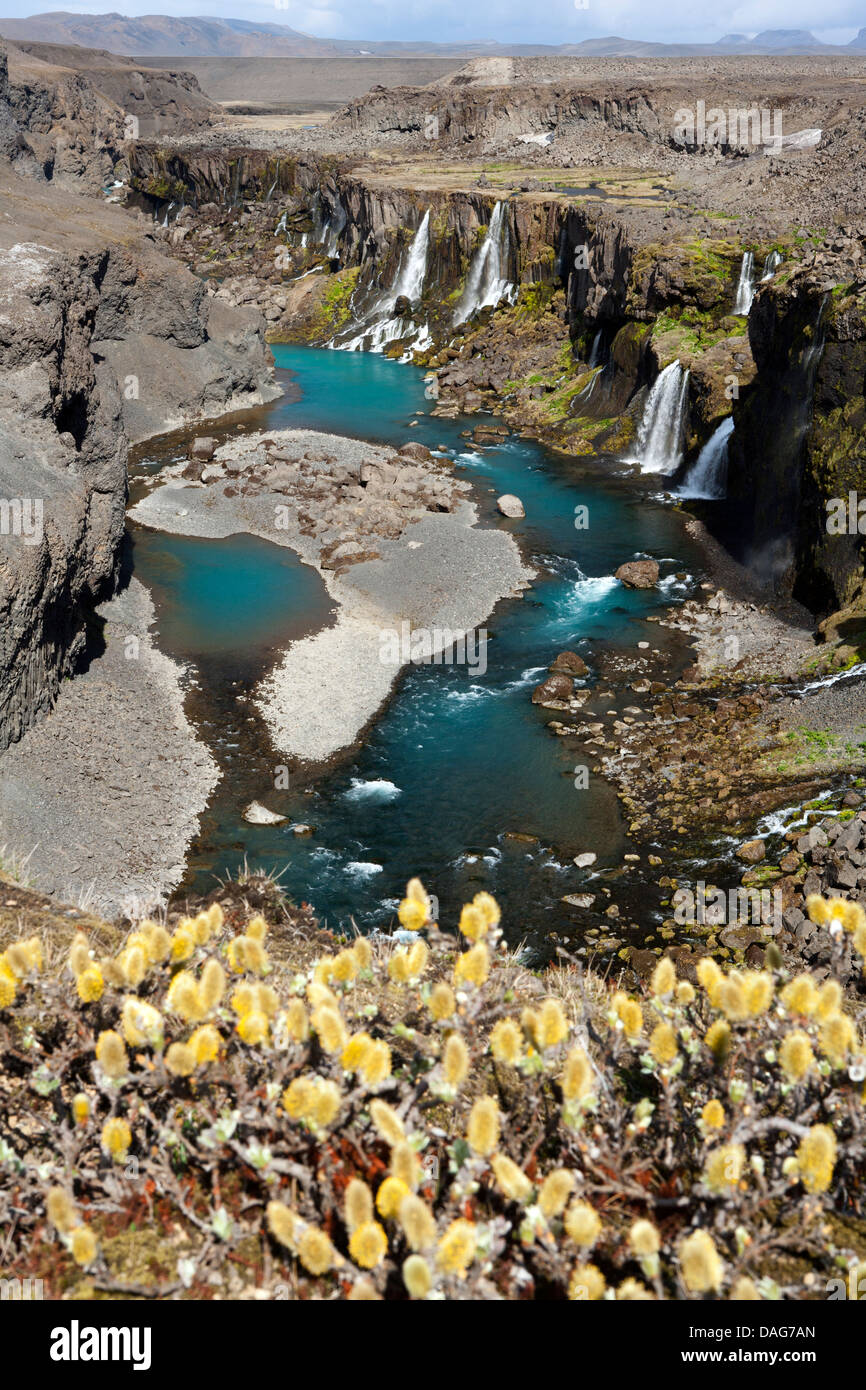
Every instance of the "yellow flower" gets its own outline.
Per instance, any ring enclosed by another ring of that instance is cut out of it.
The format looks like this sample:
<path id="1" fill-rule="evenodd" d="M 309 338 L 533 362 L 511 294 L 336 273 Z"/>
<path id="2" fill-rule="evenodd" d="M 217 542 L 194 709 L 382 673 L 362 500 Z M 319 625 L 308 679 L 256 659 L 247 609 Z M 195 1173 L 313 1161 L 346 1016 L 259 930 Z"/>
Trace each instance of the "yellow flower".
<path id="1" fill-rule="evenodd" d="M 349 1251 L 354 1263 L 366 1269 L 373 1269 L 381 1263 L 387 1252 L 387 1239 L 384 1229 L 378 1222 L 369 1221 L 360 1225 L 353 1231 L 349 1243 Z"/>
<path id="2" fill-rule="evenodd" d="M 675 992 L 675 999 L 678 1004 L 685 1006 L 693 1002 L 696 997 L 696 993 L 693 987 L 689 981 L 683 980 L 677 984 Z"/>
<path id="3" fill-rule="evenodd" d="M 457 1219 L 450 1224 L 438 1243 L 436 1255 L 437 1264 L 443 1272 L 464 1278 L 468 1269 L 474 1258 L 477 1242 L 475 1227 L 469 1220 Z"/>
<path id="4" fill-rule="evenodd" d="M 658 1254 L 661 1242 L 658 1230 L 649 1220 L 639 1219 L 633 1223 L 630 1229 L 628 1239 L 631 1251 L 639 1258 L 646 1258 Z"/>
<path id="5" fill-rule="evenodd" d="M 488 978 L 490 967 L 489 954 L 486 946 L 482 940 L 458 957 L 454 971 L 454 979 L 456 984 L 469 983 L 477 987 L 482 986 Z"/>
<path id="6" fill-rule="evenodd" d="M 583 1201 L 575 1200 L 569 1207 L 564 1220 L 564 1227 L 569 1237 L 580 1247 L 588 1250 L 594 1245 L 602 1231 L 602 1223 L 595 1209 L 589 1204 Z"/>
<path id="7" fill-rule="evenodd" d="M 361 1179 L 353 1178 L 347 1185 L 344 1200 L 344 1213 L 346 1225 L 350 1233 L 373 1220 L 373 1199 L 368 1187 Z"/>
<path id="8" fill-rule="evenodd" d="M 374 1040 L 369 1047 L 359 1069 L 361 1077 L 366 1085 L 371 1087 L 381 1084 L 391 1076 L 392 1062 L 390 1047 L 382 1040 Z"/>
<path id="9" fill-rule="evenodd" d="M 694 1293 L 719 1292 L 723 1277 L 723 1267 L 714 1242 L 710 1234 L 700 1228 L 683 1240 L 679 1249 L 679 1261 L 683 1280 L 687 1289 Z"/>
<path id="10" fill-rule="evenodd" d="M 77 993 L 82 1002 L 89 1003 L 98 1001 L 102 996 L 104 989 L 104 981 L 101 968 L 96 964 L 90 964 L 77 976 Z"/>
<path id="11" fill-rule="evenodd" d="M 594 1075 L 591 1064 L 584 1049 L 580 1046 L 571 1048 L 566 1057 L 564 1069 L 560 1078 L 560 1082 L 565 1100 L 572 1101 L 584 1099 L 594 1091 Z"/>
<path id="12" fill-rule="evenodd" d="M 781 1000 L 786 1009 L 792 1013 L 805 1016 L 811 1016 L 816 1010 L 818 1003 L 818 995 L 811 974 L 801 973 L 789 982 L 781 992 Z"/>
<path id="13" fill-rule="evenodd" d="M 234 990 L 231 996 L 230 1003 L 232 1010 L 240 1017 L 249 1012 L 256 1007 L 256 992 L 252 984 L 248 982 L 241 982 Z"/>
<path id="14" fill-rule="evenodd" d="M 259 914 L 253 917 L 248 924 L 246 930 L 245 935 L 261 944 L 264 943 L 268 930 L 268 925 L 265 919 Z"/>
<path id="15" fill-rule="evenodd" d="M 404 1127 L 397 1114 L 388 1104 L 379 1098 L 374 1098 L 369 1105 L 369 1112 L 372 1120 L 380 1136 L 388 1143 L 394 1145 L 404 1141 L 405 1135 Z"/>
<path id="16" fill-rule="evenodd" d="M 149 1045 L 158 1047 L 162 1044 L 164 1025 L 163 1017 L 158 1010 L 146 1002 L 130 995 L 124 1001 L 121 1013 L 121 1025 L 126 1042 L 131 1046 L 140 1046 Z"/>
<path id="17" fill-rule="evenodd" d="M 495 1154 L 490 1161 L 498 1185 L 503 1193 L 508 1199 L 521 1202 L 525 1202 L 532 1193 L 532 1183 L 526 1175 L 510 1158 L 502 1154 Z"/>
<path id="18" fill-rule="evenodd" d="M 733 1301 L 760 1301 L 761 1296 L 752 1280 L 744 1276 L 742 1276 L 737 1279 L 732 1288 L 729 1297 Z"/>
<path id="19" fill-rule="evenodd" d="M 545 1050 L 557 1046 L 567 1038 L 569 1030 L 569 1025 L 558 1001 L 550 997 L 543 1002 L 539 1011 L 536 1026 L 536 1036 L 539 1048 Z"/>
<path id="20" fill-rule="evenodd" d="M 77 1093 L 73 1099 L 72 1104 L 72 1112 L 75 1123 L 79 1125 L 84 1125 L 89 1120 L 91 1113 L 91 1104 L 89 1098 L 83 1093 Z"/>
<path id="21" fill-rule="evenodd" d="M 818 1047 L 834 1068 L 844 1067 L 848 1053 L 856 1048 L 857 1036 L 852 1020 L 847 1014 L 838 1013 L 825 1021 L 819 1032 Z"/>
<path id="22" fill-rule="evenodd" d="M 417 1153 L 408 1142 L 402 1141 L 392 1147 L 390 1167 L 391 1175 L 400 1179 L 413 1192 L 420 1182 L 421 1174 L 420 1164 Z"/>
<path id="23" fill-rule="evenodd" d="M 263 975 L 270 968 L 267 953 L 259 940 L 249 936 L 240 936 L 233 939 L 228 946 L 227 957 L 231 969 L 237 973 L 249 972 L 258 975 Z"/>
<path id="24" fill-rule="evenodd" d="M 377 1291 L 372 1281 L 362 1276 L 355 1281 L 347 1296 L 347 1301 L 383 1301 L 381 1296 Z"/>
<path id="25" fill-rule="evenodd" d="M 807 895 L 805 904 L 808 915 L 813 922 L 819 925 L 826 925 L 830 919 L 830 905 L 822 896 L 815 894 Z"/>
<path id="26" fill-rule="evenodd" d="M 159 964 L 170 955 L 172 947 L 171 937 L 164 927 L 154 922 L 141 923 L 141 930 L 145 943 L 145 951 L 150 964 Z"/>
<path id="27" fill-rule="evenodd" d="M 650 983 L 650 991 L 657 996 L 664 996 L 672 993 L 676 986 L 676 971 L 673 961 L 668 957 L 662 957 L 655 968 Z"/>
<path id="28" fill-rule="evenodd" d="M 662 1066 L 667 1065 L 675 1059 L 678 1053 L 677 1035 L 675 1031 L 669 1024 L 661 1022 L 656 1025 L 652 1033 L 649 1044 L 649 1051 L 652 1057 Z"/>
<path id="29" fill-rule="evenodd" d="M 569 1170 L 561 1168 L 551 1172 L 544 1180 L 539 1195 L 539 1206 L 546 1220 L 550 1221 L 561 1214 L 565 1207 L 573 1189 L 574 1183 L 573 1175 Z"/>
<path id="30" fill-rule="evenodd" d="M 702 1180 L 711 1191 L 721 1193 L 735 1189 L 739 1184 L 746 1169 L 746 1153 L 741 1145 L 730 1144 L 721 1146 L 710 1151 L 706 1158 Z"/>
<path id="31" fill-rule="evenodd" d="M 627 1278 L 617 1287 L 616 1296 L 617 1301 L 654 1301 L 655 1297 L 641 1282 L 632 1278 Z"/>
<path id="32" fill-rule="evenodd" d="M 327 1235 L 317 1227 L 310 1225 L 304 1228 L 297 1241 L 297 1252 L 300 1262 L 308 1272 L 315 1276 L 319 1276 L 325 1273 L 332 1267 L 334 1255 L 333 1245 Z"/>
<path id="33" fill-rule="evenodd" d="M 413 931 L 419 931 L 426 925 L 428 914 L 427 908 L 420 902 L 406 897 L 400 903 L 398 909 L 398 918 L 402 927 L 406 930 Z"/>
<path id="34" fill-rule="evenodd" d="M 798 1148 L 796 1156 L 801 1182 L 808 1192 L 816 1194 L 826 1192 L 831 1184 L 835 1165 L 837 1148 L 835 1136 L 831 1127 L 827 1125 L 814 1125 L 802 1140 Z"/>
<path id="35" fill-rule="evenodd" d="M 320 1129 L 325 1129 L 333 1123 L 337 1116 L 343 1098 L 336 1082 L 320 1078 L 315 1088 L 311 1118 L 314 1125 Z"/>
<path id="36" fill-rule="evenodd" d="M 356 978 L 359 968 L 357 958 L 353 950 L 349 949 L 342 949 L 334 959 L 333 978 L 340 983 L 349 983 Z"/>
<path id="37" fill-rule="evenodd" d="M 770 1006 L 773 998 L 775 983 L 772 975 L 766 971 L 747 971 L 743 977 L 743 984 L 745 992 L 747 1012 L 752 1017 L 757 1017 L 764 1014 Z"/>
<path id="38" fill-rule="evenodd" d="M 60 1234 L 66 1234 L 73 1229 L 78 1221 L 78 1217 L 73 1203 L 67 1194 L 62 1188 L 55 1186 L 49 1190 L 46 1200 L 46 1208 L 49 1219 Z"/>
<path id="39" fill-rule="evenodd" d="M 712 1005 L 717 1008 L 719 993 L 724 977 L 717 963 L 710 957 L 704 957 L 697 963 L 697 977 L 700 983 L 706 991 Z"/>
<path id="40" fill-rule="evenodd" d="M 298 1077 L 293 1080 L 283 1094 L 282 1101 L 283 1107 L 292 1119 L 301 1119 L 308 1113 L 312 1100 L 313 1083 L 306 1077 Z"/>
<path id="41" fill-rule="evenodd" d="M 113 1080 L 119 1079 L 128 1073 L 128 1059 L 123 1040 L 118 1033 L 112 1030 L 107 1030 L 100 1033 L 96 1046 L 96 1058 L 106 1076 Z"/>
<path id="42" fill-rule="evenodd" d="M 573 1271 L 569 1284 L 569 1299 L 573 1301 L 599 1301 L 603 1299 L 607 1287 L 605 1277 L 597 1267 L 591 1264 L 578 1264 Z"/>
<path id="43" fill-rule="evenodd" d="M 726 1118 L 724 1108 L 718 1099 L 711 1099 L 703 1108 L 701 1112 L 701 1118 L 706 1128 L 713 1129 L 719 1129 L 724 1126 Z"/>
<path id="44" fill-rule="evenodd" d="M 621 991 L 616 991 L 612 997 L 611 1006 L 615 1017 L 621 1022 L 627 1037 L 636 1038 L 641 1032 L 643 1025 L 642 1011 L 639 1004 Z"/>
<path id="45" fill-rule="evenodd" d="M 501 911 L 495 898 L 489 892 L 481 891 L 474 896 L 472 906 L 481 913 L 485 920 L 488 928 L 494 928 L 498 926 L 501 919 Z"/>
<path id="46" fill-rule="evenodd" d="M 177 1016 L 190 1023 L 196 1023 L 202 1020 L 206 1012 L 199 990 L 197 982 L 191 972 L 181 971 L 174 976 L 166 996 L 166 1007 Z"/>
<path id="47" fill-rule="evenodd" d="M 133 1138 L 127 1121 L 117 1117 L 106 1120 L 101 1133 L 101 1142 L 103 1150 L 116 1163 L 124 1163 Z"/>
<path id="48" fill-rule="evenodd" d="M 432 1274 L 426 1261 L 419 1255 L 412 1255 L 405 1260 L 402 1270 L 404 1284 L 410 1297 L 418 1299 L 426 1298 L 432 1289 Z"/>
<path id="49" fill-rule="evenodd" d="M 222 967 L 216 959 L 212 957 L 206 962 L 202 971 L 199 987 L 201 1002 L 207 1013 L 218 1007 L 222 1000 L 226 986 L 226 977 Z"/>
<path id="50" fill-rule="evenodd" d="M 191 958 L 195 950 L 196 944 L 195 937 L 192 931 L 178 927 L 174 932 L 171 938 L 171 958 L 173 962 L 181 963 Z"/>
<path id="51" fill-rule="evenodd" d="M 713 1054 L 716 1062 L 720 1064 L 725 1061 L 730 1052 L 731 1040 L 730 1028 L 725 1020 L 719 1019 L 711 1025 L 706 1034 L 704 1040 L 707 1046 Z"/>
<path id="52" fill-rule="evenodd" d="M 17 993 L 17 981 L 13 972 L 0 959 L 0 1009 L 8 1008 L 15 1000 Z"/>
<path id="53" fill-rule="evenodd" d="M 433 1018 L 437 1021 L 443 1021 L 453 1016 L 456 1008 L 456 1001 L 451 987 L 446 982 L 439 982 L 433 988 L 430 994 L 428 1005 L 429 1010 Z"/>
<path id="54" fill-rule="evenodd" d="M 69 953 L 69 966 L 75 976 L 79 976 L 82 972 L 92 962 L 87 938 L 79 932 L 72 941 Z"/>
<path id="55" fill-rule="evenodd" d="M 425 941 L 418 939 L 407 950 L 407 962 L 410 978 L 415 981 L 422 975 L 429 961 L 429 949 Z"/>
<path id="56" fill-rule="evenodd" d="M 358 1070 L 367 1056 L 373 1041 L 369 1034 L 363 1031 L 352 1035 L 341 1053 L 341 1064 L 344 1071 L 353 1072 Z"/>
<path id="57" fill-rule="evenodd" d="M 373 955 L 371 946 L 366 937 L 358 936 L 352 948 L 360 970 L 371 970 L 373 962 Z"/>
<path id="58" fill-rule="evenodd" d="M 236 1026 L 236 1030 L 241 1040 L 251 1046 L 256 1046 L 265 1040 L 268 1035 L 268 1021 L 266 1015 L 257 1010 L 252 1010 L 240 1018 Z"/>
<path id="59" fill-rule="evenodd" d="M 348 1038 L 343 1020 L 338 1010 L 327 1005 L 322 1005 L 313 1012 L 312 1019 L 312 1024 L 318 1036 L 320 1044 L 324 1051 L 330 1054 L 341 1053 L 347 1044 Z"/>
<path id="60" fill-rule="evenodd" d="M 817 1018 L 821 1021 L 826 1021 L 841 1010 L 842 1002 L 842 988 L 836 980 L 826 980 L 818 990 L 818 998 L 815 1013 Z"/>
<path id="61" fill-rule="evenodd" d="M 213 1025 L 207 1024 L 195 1029 L 189 1039 L 189 1046 L 195 1057 L 195 1064 L 200 1067 L 217 1059 L 221 1041 L 219 1032 Z"/>
<path id="62" fill-rule="evenodd" d="M 302 1231 L 302 1223 L 296 1213 L 279 1201 L 273 1200 L 268 1203 L 266 1211 L 267 1222 L 272 1234 L 278 1243 L 294 1251 L 297 1247 L 297 1243 Z"/>
<path id="63" fill-rule="evenodd" d="M 394 983 L 405 984 L 410 978 L 409 964 L 406 950 L 398 949 L 392 955 L 388 963 L 388 975 Z"/>
<path id="64" fill-rule="evenodd" d="M 403 1198 L 410 1195 L 410 1189 L 399 1177 L 387 1176 L 379 1187 L 376 1198 L 376 1207 L 380 1215 L 386 1219 L 394 1218 L 398 1215 Z"/>
<path id="65" fill-rule="evenodd" d="M 302 1000 L 298 998 L 294 998 L 289 1001 L 285 1015 L 286 1029 L 290 1037 L 296 1042 L 304 1042 L 308 1035 L 309 1023 L 307 1012 Z"/>
<path id="66" fill-rule="evenodd" d="M 118 963 L 124 979 L 125 983 L 135 988 L 142 982 L 147 970 L 147 958 L 144 950 L 140 945 L 129 946 L 122 952 Z"/>
<path id="67" fill-rule="evenodd" d="M 816 1063 L 809 1036 L 801 1030 L 793 1030 L 785 1036 L 779 1050 L 779 1063 L 788 1081 L 798 1083 L 811 1071 Z"/>
<path id="68" fill-rule="evenodd" d="M 468 1074 L 470 1062 L 468 1051 L 462 1037 L 456 1033 L 451 1033 L 448 1038 L 445 1045 L 442 1064 L 444 1077 L 448 1086 L 456 1090 L 462 1085 Z"/>
<path id="69" fill-rule="evenodd" d="M 184 1077 L 190 1076 L 196 1068 L 196 1054 L 194 1049 L 185 1043 L 175 1042 L 168 1047 L 165 1058 L 165 1064 L 168 1071 L 173 1075 Z"/>
<path id="70" fill-rule="evenodd" d="M 459 924 L 459 931 L 472 942 L 479 942 L 489 929 L 489 924 L 484 914 L 475 905 L 465 905 L 462 909 Z"/>
<path id="71" fill-rule="evenodd" d="M 86 1225 L 79 1225 L 71 1233 L 69 1239 L 69 1248 L 75 1262 L 83 1268 L 88 1266 L 95 1260 L 98 1250 L 97 1241 L 91 1230 Z"/>
<path id="72" fill-rule="evenodd" d="M 399 1221 L 407 1242 L 412 1250 L 418 1251 L 430 1248 L 436 1239 L 436 1226 L 434 1218 L 423 1200 L 414 1194 L 409 1192 L 401 1201 L 398 1213 Z"/>
<path id="73" fill-rule="evenodd" d="M 738 972 L 732 970 L 723 980 L 718 989 L 717 998 L 717 1005 L 725 1014 L 730 1021 L 738 1022 L 746 1019 L 749 1013 L 748 1000 L 743 978 Z"/>
<path id="74" fill-rule="evenodd" d="M 467 1132 L 467 1142 L 474 1153 L 488 1158 L 496 1149 L 499 1141 L 500 1121 L 498 1105 L 496 1099 L 491 1096 L 485 1096 L 475 1101 L 470 1114 Z"/>
<path id="75" fill-rule="evenodd" d="M 861 957 L 866 958 L 866 923 L 856 926 L 853 938 L 853 944 L 855 949 Z"/>
<path id="76" fill-rule="evenodd" d="M 523 1055 L 523 1036 L 518 1024 L 513 1019 L 507 1018 L 498 1021 L 491 1032 L 490 1039 L 490 1050 L 495 1060 L 511 1065 L 516 1065 L 521 1059 Z"/>

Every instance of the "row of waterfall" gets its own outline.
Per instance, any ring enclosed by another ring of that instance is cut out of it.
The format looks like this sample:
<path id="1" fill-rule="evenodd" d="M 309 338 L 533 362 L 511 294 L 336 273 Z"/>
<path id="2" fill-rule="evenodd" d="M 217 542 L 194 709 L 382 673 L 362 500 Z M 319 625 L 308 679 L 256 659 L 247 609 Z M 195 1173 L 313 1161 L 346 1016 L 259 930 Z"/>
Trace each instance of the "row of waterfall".
<path id="1" fill-rule="evenodd" d="M 393 283 L 388 290 L 378 294 L 365 308 L 360 319 L 353 321 L 349 328 L 335 334 L 328 345 L 336 350 L 349 351 L 365 350 L 381 354 L 390 343 L 407 338 L 412 340 L 412 349 L 406 349 L 409 356 L 412 350 L 421 350 L 431 344 L 428 324 L 418 324 L 412 313 L 421 300 L 428 269 L 430 237 L 430 213 L 427 209 L 411 242 L 405 249 Z M 397 314 L 396 307 L 401 298 L 408 303 L 411 312 Z"/>
<path id="2" fill-rule="evenodd" d="M 503 203 L 496 202 L 486 235 L 472 259 L 464 290 L 454 311 L 453 323 L 455 327 L 465 322 L 483 308 L 496 307 L 503 299 L 513 304 L 517 296 L 517 286 L 506 279 L 510 255 L 510 235 L 506 210 Z"/>
<path id="3" fill-rule="evenodd" d="M 754 252 L 746 251 L 743 255 L 733 311 L 735 315 L 748 315 L 750 311 L 757 287 L 754 263 Z M 760 283 L 764 283 L 772 279 L 782 260 L 780 253 L 774 250 L 766 256 L 761 276 Z"/>
<path id="4" fill-rule="evenodd" d="M 675 360 L 663 369 L 652 386 L 646 401 L 637 439 L 637 459 L 643 473 L 674 473 L 682 461 L 685 417 L 688 394 L 689 372 L 684 371 L 679 361 Z"/>
<path id="5" fill-rule="evenodd" d="M 701 450 L 695 462 L 689 469 L 683 482 L 677 490 L 678 496 L 690 499 L 721 500 L 725 498 L 727 490 L 728 452 L 729 441 L 734 429 L 733 416 L 728 416 L 719 425 Z"/>

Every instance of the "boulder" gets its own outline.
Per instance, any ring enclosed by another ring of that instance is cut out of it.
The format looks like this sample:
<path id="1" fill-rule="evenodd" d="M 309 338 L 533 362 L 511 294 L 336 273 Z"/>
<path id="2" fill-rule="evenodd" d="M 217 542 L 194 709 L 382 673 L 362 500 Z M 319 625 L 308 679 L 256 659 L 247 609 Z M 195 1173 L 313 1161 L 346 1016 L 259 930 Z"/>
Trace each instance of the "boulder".
<path id="1" fill-rule="evenodd" d="M 201 460 L 203 462 L 209 462 L 213 457 L 217 443 L 213 437 L 205 436 L 195 437 L 189 449 L 189 455 L 191 459 Z"/>
<path id="2" fill-rule="evenodd" d="M 628 588 L 639 589 L 647 589 L 655 586 L 659 578 L 659 567 L 655 561 L 647 560 L 638 560 L 624 563 L 615 573 L 615 577 Z"/>
<path id="3" fill-rule="evenodd" d="M 525 517 L 526 513 L 523 505 L 520 499 L 514 495 L 510 494 L 506 494 L 499 497 L 497 501 L 497 507 L 500 513 L 509 518 L 519 519 Z"/>
<path id="4" fill-rule="evenodd" d="M 429 463 L 432 459 L 432 455 L 429 449 L 419 442 L 408 442 L 401 447 L 398 452 L 400 456 L 412 459 L 420 463 Z"/>
<path id="5" fill-rule="evenodd" d="M 751 864 L 756 864 L 762 861 L 766 856 L 766 849 L 764 841 L 758 838 L 747 842 L 740 846 L 736 851 L 737 856 L 746 863 Z"/>
<path id="6" fill-rule="evenodd" d="M 579 868 L 586 868 L 592 866 L 597 860 L 597 854 L 594 852 L 584 852 L 574 857 L 574 863 Z"/>
<path id="7" fill-rule="evenodd" d="M 564 673 L 574 677 L 585 677 L 588 673 L 588 668 L 582 658 L 576 653 L 569 651 L 563 651 L 557 655 L 554 661 L 548 669 L 552 673 Z"/>
<path id="8" fill-rule="evenodd" d="M 573 692 L 573 682 L 570 676 L 560 673 L 556 673 L 549 676 L 533 690 L 532 703 L 547 707 L 556 707 L 569 701 Z"/>
<path id="9" fill-rule="evenodd" d="M 260 803 L 253 801 L 246 806 L 243 811 L 243 818 L 251 824 L 268 825 L 278 824 L 285 821 L 287 817 L 271 811 Z"/>

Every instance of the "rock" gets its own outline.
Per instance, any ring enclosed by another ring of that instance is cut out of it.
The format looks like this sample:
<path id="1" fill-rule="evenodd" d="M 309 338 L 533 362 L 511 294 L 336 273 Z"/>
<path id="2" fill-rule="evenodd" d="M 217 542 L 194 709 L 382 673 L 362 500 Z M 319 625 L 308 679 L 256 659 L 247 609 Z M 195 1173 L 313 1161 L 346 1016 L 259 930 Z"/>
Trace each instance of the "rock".
<path id="1" fill-rule="evenodd" d="M 510 518 L 517 519 L 525 517 L 526 513 L 523 505 L 519 498 L 511 494 L 506 494 L 499 497 L 497 501 L 497 507 L 500 513 L 505 516 Z"/>
<path id="2" fill-rule="evenodd" d="M 285 821 L 287 817 L 271 811 L 260 803 L 253 801 L 243 809 L 243 818 L 251 824 L 266 825 L 278 824 Z"/>
<path id="3" fill-rule="evenodd" d="M 588 669 L 582 658 L 576 653 L 569 651 L 563 651 L 557 655 L 554 661 L 548 669 L 551 673 L 563 672 L 574 677 L 585 677 L 588 673 Z"/>
<path id="4" fill-rule="evenodd" d="M 561 704 L 567 704 L 573 694 L 573 682 L 571 677 L 561 673 L 557 673 L 549 676 L 534 689 L 532 695 L 532 703 L 547 707 L 557 707 Z"/>
<path id="5" fill-rule="evenodd" d="M 406 318 L 410 316 L 412 311 L 411 301 L 404 295 L 401 295 L 396 298 L 393 308 L 393 316 L 399 318 Z"/>
<path id="6" fill-rule="evenodd" d="M 403 445 L 398 451 L 399 455 L 405 458 L 410 458 L 420 463 L 428 463 L 432 461 L 432 455 L 429 449 L 419 442 L 412 441 Z"/>
<path id="7" fill-rule="evenodd" d="M 595 901 L 595 895 L 591 894 L 570 894 L 562 896 L 561 901 L 573 907 L 587 909 L 592 907 Z"/>
<path id="8" fill-rule="evenodd" d="M 597 854 L 594 852 L 583 852 L 574 857 L 574 863 L 579 868 L 586 868 L 591 866 L 597 862 Z"/>
<path id="9" fill-rule="evenodd" d="M 314 834 L 314 827 L 310 825 L 302 823 L 295 823 L 290 826 L 292 833 L 297 836 L 302 837 L 310 836 Z"/>
<path id="10" fill-rule="evenodd" d="M 758 838 L 744 843 L 736 851 L 737 856 L 746 863 L 751 864 L 757 864 L 766 858 L 766 849 L 765 842 Z"/>
<path id="11" fill-rule="evenodd" d="M 203 462 L 209 462 L 213 457 L 216 446 L 216 442 L 213 437 L 207 436 L 201 436 L 194 438 L 189 449 L 189 455 L 191 459 L 201 460 Z"/>
<path id="12" fill-rule="evenodd" d="M 193 458 L 187 464 L 184 468 L 181 475 L 183 478 L 195 481 L 201 481 L 205 469 L 205 465 L 201 460 Z"/>
<path id="13" fill-rule="evenodd" d="M 720 939 L 723 945 L 732 950 L 739 951 L 746 951 L 752 944 L 761 943 L 765 940 L 763 933 L 755 927 L 750 925 L 732 925 L 720 932 Z"/>
<path id="14" fill-rule="evenodd" d="M 615 573 L 615 577 L 628 588 L 641 589 L 647 589 L 655 586 L 659 578 L 659 568 L 656 562 L 651 560 L 638 560 L 624 563 Z"/>

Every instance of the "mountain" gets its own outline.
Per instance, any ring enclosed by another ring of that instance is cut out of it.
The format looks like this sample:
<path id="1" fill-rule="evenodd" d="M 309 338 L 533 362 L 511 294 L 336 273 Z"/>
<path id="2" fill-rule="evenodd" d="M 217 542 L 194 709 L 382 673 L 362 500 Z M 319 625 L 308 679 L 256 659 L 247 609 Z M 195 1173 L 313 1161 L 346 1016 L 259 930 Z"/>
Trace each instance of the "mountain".
<path id="1" fill-rule="evenodd" d="M 116 12 L 90 15 L 58 11 L 17 19 L 0 19 L 0 35 L 11 40 L 82 46 L 138 58 L 229 57 L 263 57 L 326 58 L 330 56 L 454 57 L 497 56 L 680 56 L 738 54 L 842 54 L 866 50 L 866 29 L 847 47 L 824 45 L 807 30 L 766 30 L 752 38 L 742 34 L 730 34 L 711 44 L 662 43 L 610 36 L 554 46 L 539 44 L 503 44 L 493 41 L 457 43 L 325 40 L 279 24 L 210 17 L 174 17 L 163 15 L 128 17 Z"/>

